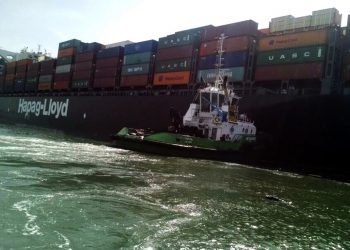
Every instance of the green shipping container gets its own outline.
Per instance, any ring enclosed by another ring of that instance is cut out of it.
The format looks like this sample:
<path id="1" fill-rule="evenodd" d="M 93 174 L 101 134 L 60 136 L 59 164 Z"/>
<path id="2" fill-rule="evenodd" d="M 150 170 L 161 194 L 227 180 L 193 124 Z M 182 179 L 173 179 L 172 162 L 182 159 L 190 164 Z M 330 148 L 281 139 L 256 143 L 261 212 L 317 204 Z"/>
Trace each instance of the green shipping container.
<path id="1" fill-rule="evenodd" d="M 64 57 L 61 57 L 57 59 L 56 65 L 58 66 L 70 64 L 74 63 L 74 56 L 68 56 Z"/>
<path id="2" fill-rule="evenodd" d="M 75 89 L 84 88 L 88 88 L 90 85 L 90 80 L 76 80 L 72 81 L 72 88 Z"/>
<path id="3" fill-rule="evenodd" d="M 153 56 L 153 52 L 143 52 L 145 53 L 140 53 L 125 55 L 124 58 L 123 63 L 124 65 L 139 64 L 147 63 L 151 61 L 154 55 Z"/>
<path id="4" fill-rule="evenodd" d="M 26 83 L 31 84 L 36 84 L 38 81 L 38 77 L 31 77 L 26 79 Z"/>
<path id="5" fill-rule="evenodd" d="M 124 65 L 122 69 L 122 74 L 123 76 L 130 75 L 142 75 L 149 74 L 150 70 L 150 64 L 139 64 L 135 65 Z"/>
<path id="6" fill-rule="evenodd" d="M 228 81 L 231 82 L 242 81 L 244 78 L 245 67 L 233 67 L 231 68 L 225 68 L 221 69 L 223 72 L 223 76 L 227 76 L 228 77 Z M 211 82 L 215 81 L 217 69 L 209 69 L 207 70 L 199 70 L 197 73 L 197 82 L 200 82 L 202 78 L 205 82 Z"/>
<path id="7" fill-rule="evenodd" d="M 82 41 L 75 39 L 71 39 L 73 40 L 70 40 L 59 43 L 59 50 L 60 50 L 68 48 L 74 47 L 76 48 L 80 46 L 81 42 Z"/>
<path id="8" fill-rule="evenodd" d="M 157 61 L 155 67 L 155 72 L 159 73 L 160 72 L 170 72 L 185 71 L 189 71 L 191 68 L 192 61 L 191 58 L 185 58 L 181 59 L 172 60 L 162 61 Z"/>
<path id="9" fill-rule="evenodd" d="M 200 39 L 200 34 L 196 34 L 183 32 L 184 33 L 179 33 L 172 35 L 166 36 L 168 37 L 159 38 L 158 48 L 165 48 L 177 46 L 181 46 L 199 43 Z"/>
<path id="10" fill-rule="evenodd" d="M 258 53 L 257 60 L 257 65 L 269 65 L 290 64 L 295 64 L 313 62 L 319 61 L 323 61 L 325 58 L 326 46 L 314 46 L 312 47 L 292 48 L 288 49 L 268 51 Z"/>

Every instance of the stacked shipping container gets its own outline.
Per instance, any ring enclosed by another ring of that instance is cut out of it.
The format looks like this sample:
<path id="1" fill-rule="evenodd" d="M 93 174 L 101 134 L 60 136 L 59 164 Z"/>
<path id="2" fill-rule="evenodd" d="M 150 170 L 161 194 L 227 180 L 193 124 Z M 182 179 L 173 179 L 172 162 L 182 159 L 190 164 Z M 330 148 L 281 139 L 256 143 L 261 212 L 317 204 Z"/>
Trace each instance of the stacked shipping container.
<path id="1" fill-rule="evenodd" d="M 154 40 L 147 40 L 149 41 L 138 42 L 140 43 L 129 44 L 125 46 L 124 55 L 123 65 L 121 74 L 121 78 L 120 87 L 126 87 L 147 86 L 153 82 L 154 64 L 154 60 L 157 49 L 158 43 Z"/>
<path id="2" fill-rule="evenodd" d="M 15 61 L 16 62 L 11 62 L 7 64 L 6 70 L 6 74 L 4 88 L 4 92 L 8 93 L 12 93 L 14 88 L 14 83 L 16 71 L 16 66 L 17 62 Z"/>
<path id="3" fill-rule="evenodd" d="M 219 63 L 224 75 L 228 77 L 228 81 L 231 82 L 243 81 L 245 78 L 246 65 L 248 61 L 249 51 L 257 33 L 257 24 L 252 20 L 236 23 L 215 27 L 208 28 L 203 36 L 200 48 L 200 57 L 198 65 L 197 80 L 198 82 L 202 80 L 210 82 L 215 81 L 216 71 L 216 65 Z M 223 53 L 222 61 L 218 62 L 217 54 L 219 47 L 218 39 L 220 36 L 224 36 L 223 47 L 224 55 Z"/>
<path id="4" fill-rule="evenodd" d="M 121 71 L 124 52 L 124 48 L 119 46 L 118 47 L 114 47 L 100 50 L 97 54 L 95 75 L 94 78 L 94 88 L 103 89 L 114 89 L 119 84 L 120 80 L 120 75 Z"/>
<path id="5" fill-rule="evenodd" d="M 6 65 L 5 61 L 4 61 L 0 59 L 0 93 L 4 92 L 4 88 L 6 73 Z"/>
<path id="6" fill-rule="evenodd" d="M 55 77 L 53 87 L 54 90 L 68 90 L 70 87 L 70 83 L 72 78 L 72 74 L 74 67 L 75 58 L 77 51 L 77 50 L 81 43 L 81 41 L 76 39 L 73 39 L 68 41 L 62 42 L 59 45 L 58 55 L 56 65 Z"/>
<path id="7" fill-rule="evenodd" d="M 56 60 L 54 59 L 50 60 L 48 60 L 41 62 L 40 73 L 40 75 L 38 85 L 38 91 L 48 91 L 52 89 L 52 83 L 53 85 L 55 71 L 56 65 Z"/>
<path id="8" fill-rule="evenodd" d="M 81 44 L 78 48 L 78 53 L 76 57 L 74 70 L 72 84 L 72 89 L 87 89 L 93 87 L 93 83 L 95 67 L 96 53 L 103 48 L 103 45 L 98 43 L 91 43 L 87 44 Z"/>
<path id="9" fill-rule="evenodd" d="M 258 81 L 285 80 L 312 79 L 319 79 L 323 76 L 327 45 L 328 41 L 328 29 L 321 29 L 323 30 L 308 31 L 276 36 L 270 36 L 261 38 L 259 42 L 258 53 L 256 65 L 255 80 Z"/>
<path id="10" fill-rule="evenodd" d="M 200 28 L 191 30 L 181 31 L 176 33 L 159 39 L 157 55 L 156 56 L 154 80 L 153 81 L 154 85 L 185 85 L 194 82 L 196 66 L 198 55 L 199 45 L 202 33 L 205 28 Z"/>
<path id="11" fill-rule="evenodd" d="M 28 66 L 27 76 L 25 86 L 25 91 L 28 92 L 36 92 L 37 90 L 39 77 L 39 73 L 41 64 L 40 65 L 39 61 Z"/>
<path id="12" fill-rule="evenodd" d="M 14 92 L 24 92 L 25 88 L 25 84 L 27 75 L 28 66 L 32 64 L 34 60 L 30 59 L 25 59 L 23 60 L 17 61 L 16 68 L 16 73 L 14 85 Z"/>

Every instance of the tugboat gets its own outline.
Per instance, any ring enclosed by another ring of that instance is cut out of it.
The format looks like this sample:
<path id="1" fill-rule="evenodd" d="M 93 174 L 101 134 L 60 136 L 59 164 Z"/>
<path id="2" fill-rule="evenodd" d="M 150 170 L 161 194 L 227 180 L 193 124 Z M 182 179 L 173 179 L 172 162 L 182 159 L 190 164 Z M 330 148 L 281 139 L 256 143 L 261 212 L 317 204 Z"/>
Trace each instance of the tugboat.
<path id="1" fill-rule="evenodd" d="M 239 114 L 238 107 L 238 102 L 240 98 L 234 93 L 233 89 L 227 86 L 227 77 L 224 77 L 222 68 L 223 42 L 225 38 L 222 34 L 218 40 L 217 70 L 215 83 L 206 83 L 206 87 L 199 89 L 194 102 L 190 106 L 183 118 L 182 124 L 174 123 L 169 127 L 169 131 L 165 132 L 154 132 L 148 129 L 123 128 L 116 134 L 112 136 L 113 141 L 112 145 L 119 148 L 139 151 L 149 153 L 173 156 L 197 158 L 221 160 L 225 161 L 246 162 L 249 155 L 249 146 L 253 145 L 256 140 L 256 128 L 253 122 L 249 120 L 245 114 Z"/>

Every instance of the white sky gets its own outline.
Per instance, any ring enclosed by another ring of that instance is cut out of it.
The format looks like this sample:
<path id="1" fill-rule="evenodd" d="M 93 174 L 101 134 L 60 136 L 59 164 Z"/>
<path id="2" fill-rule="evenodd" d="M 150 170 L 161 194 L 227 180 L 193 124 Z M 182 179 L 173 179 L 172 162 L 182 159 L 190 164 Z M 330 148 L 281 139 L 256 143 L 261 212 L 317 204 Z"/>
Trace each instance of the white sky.
<path id="1" fill-rule="evenodd" d="M 22 48 L 27 47 L 31 50 L 37 50 L 39 44 L 54 56 L 57 56 L 58 43 L 69 39 L 76 38 L 86 42 L 97 42 L 108 44 L 126 40 L 137 42 L 162 37 L 178 31 L 212 24 L 216 26 L 251 19 L 259 23 L 259 29 L 267 27 L 271 18 L 287 15 L 300 16 L 311 15 L 312 11 L 327 8 L 337 8 L 342 15 L 342 26 L 346 26 L 347 18 L 350 13 L 350 3 L 346 0 L 290 0 L 286 1 L 280 0 L 239 0 L 171 0 L 96 0 L 0 0 L 0 48 L 18 53 Z"/>

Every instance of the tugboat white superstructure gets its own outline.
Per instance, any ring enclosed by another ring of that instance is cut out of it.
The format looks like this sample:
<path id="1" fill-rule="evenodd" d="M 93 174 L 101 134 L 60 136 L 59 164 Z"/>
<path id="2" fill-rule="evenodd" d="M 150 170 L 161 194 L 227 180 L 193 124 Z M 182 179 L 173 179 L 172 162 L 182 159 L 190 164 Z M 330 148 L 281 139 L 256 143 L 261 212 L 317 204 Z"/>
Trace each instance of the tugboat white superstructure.
<path id="1" fill-rule="evenodd" d="M 256 132 L 256 128 L 253 122 L 249 121 L 245 114 L 239 114 L 238 109 L 238 102 L 240 98 L 230 89 L 226 85 L 226 77 L 223 76 L 222 66 L 223 54 L 223 43 L 225 38 L 222 34 L 218 41 L 217 71 L 215 83 L 209 84 L 204 89 L 200 89 L 194 104 L 192 102 L 188 110 L 183 118 L 183 125 L 186 127 L 196 128 L 202 132 L 204 137 L 214 140 L 229 141 L 236 142 L 242 140 L 243 138 L 248 141 L 255 141 Z"/>

